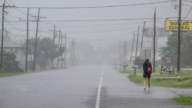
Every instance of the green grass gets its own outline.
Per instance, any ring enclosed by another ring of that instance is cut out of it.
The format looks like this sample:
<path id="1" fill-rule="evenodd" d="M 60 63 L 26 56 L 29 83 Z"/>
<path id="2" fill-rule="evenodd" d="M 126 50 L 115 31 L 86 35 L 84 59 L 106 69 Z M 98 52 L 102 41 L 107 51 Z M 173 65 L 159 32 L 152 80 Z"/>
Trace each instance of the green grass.
<path id="1" fill-rule="evenodd" d="M 152 73 L 151 78 L 151 85 L 154 86 L 166 87 L 179 88 L 191 88 L 192 86 L 192 71 L 182 71 L 179 75 L 181 78 L 182 79 L 178 81 L 176 80 L 164 80 L 158 81 L 154 78 L 161 78 L 174 77 L 178 77 L 178 74 L 160 74 L 160 70 L 158 67 L 156 70 L 156 73 Z M 140 85 L 143 85 L 143 71 L 140 69 L 137 70 L 137 73 L 135 77 L 134 72 L 134 70 L 133 69 L 131 70 L 126 70 L 126 72 L 122 71 L 124 70 L 118 70 L 122 73 L 126 73 L 129 74 L 128 78 L 133 82 Z"/>
<path id="2" fill-rule="evenodd" d="M 192 79 L 181 81 L 178 82 L 178 81 L 171 80 L 167 81 L 169 80 L 159 81 L 155 80 L 157 79 L 151 78 L 151 85 L 154 86 L 166 87 L 179 88 L 191 88 L 192 86 Z M 142 85 L 143 83 L 143 76 L 141 75 L 133 76 L 135 75 L 129 75 L 128 77 L 131 81 L 136 83 L 137 84 Z"/>
<path id="3" fill-rule="evenodd" d="M 172 98 L 172 102 L 173 101 L 179 105 L 187 105 L 191 106 L 192 104 L 192 97 L 190 96 L 179 96 L 181 97 Z"/>
<path id="4" fill-rule="evenodd" d="M 134 75 L 134 70 L 132 69 L 128 69 L 124 71 L 123 69 L 118 69 L 120 73 L 131 74 L 129 75 Z M 136 74 L 140 74 L 138 75 L 143 74 L 143 70 L 141 69 L 136 69 Z M 156 70 L 155 68 L 156 72 L 160 72 L 160 68 L 156 68 Z"/>
<path id="5" fill-rule="evenodd" d="M 7 77 L 20 75 L 26 74 L 24 73 L 0 73 L 0 77 Z"/>

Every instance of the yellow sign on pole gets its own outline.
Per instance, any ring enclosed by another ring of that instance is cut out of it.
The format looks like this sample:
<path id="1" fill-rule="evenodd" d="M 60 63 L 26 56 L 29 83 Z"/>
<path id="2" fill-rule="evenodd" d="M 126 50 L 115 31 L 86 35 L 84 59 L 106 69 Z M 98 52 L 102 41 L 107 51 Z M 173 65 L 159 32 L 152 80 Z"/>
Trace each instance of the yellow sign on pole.
<path id="1" fill-rule="evenodd" d="M 166 20 L 165 23 L 165 30 L 168 31 L 178 31 L 178 21 L 176 20 Z M 181 31 L 192 31 L 192 20 L 185 20 L 181 22 Z"/>

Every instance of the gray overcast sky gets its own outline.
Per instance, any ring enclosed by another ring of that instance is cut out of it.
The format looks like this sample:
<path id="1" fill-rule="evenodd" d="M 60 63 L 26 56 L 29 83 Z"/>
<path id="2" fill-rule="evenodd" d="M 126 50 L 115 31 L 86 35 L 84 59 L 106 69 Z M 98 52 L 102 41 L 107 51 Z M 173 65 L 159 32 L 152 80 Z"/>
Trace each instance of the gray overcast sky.
<path id="1" fill-rule="evenodd" d="M 63 33 L 67 32 L 67 37 L 74 38 L 78 41 L 90 41 L 95 47 L 105 45 L 111 43 L 116 43 L 120 40 L 124 39 L 129 40 L 133 38 L 131 31 L 137 31 L 137 27 L 140 25 L 142 27 L 144 21 L 147 21 L 146 27 L 150 27 L 153 26 L 153 20 L 149 19 L 138 20 L 102 21 L 60 21 L 63 20 L 92 20 L 115 19 L 119 19 L 142 18 L 153 18 L 154 12 L 154 8 L 157 7 L 157 18 L 178 17 L 178 9 L 174 9 L 174 5 L 177 2 L 169 2 L 165 3 L 140 6 L 120 7 L 111 8 L 83 9 L 41 9 L 40 16 L 46 16 L 46 19 L 41 19 L 41 21 L 47 21 L 45 22 L 41 22 L 39 28 L 40 31 L 39 36 L 44 37 L 52 37 L 53 33 L 47 30 L 53 30 L 53 27 L 55 24 L 58 31 L 60 28 Z M 19 7 L 80 7 L 97 6 L 120 5 L 144 3 L 163 1 L 167 0 L 6 0 L 6 4 L 13 5 L 13 4 Z M 26 30 L 26 22 L 11 22 L 12 21 L 19 21 L 19 18 L 26 20 L 27 9 L 20 9 L 10 8 L 5 10 L 9 12 L 5 17 L 7 21 L 11 21 L 9 23 L 5 21 L 5 28 L 14 34 L 24 36 L 20 37 L 12 35 L 12 37 L 25 39 L 26 32 L 23 30 Z M 36 22 L 30 22 L 30 37 L 35 37 L 35 32 Z M 186 15 L 191 8 L 183 5 L 182 17 L 186 16 Z M 164 27 L 164 19 L 159 20 L 161 21 L 157 20 L 157 27 Z M 30 14 L 36 16 L 38 11 L 37 9 L 30 9 Z M 187 4 L 192 6 L 192 2 L 183 1 L 184 4 Z M 3 0 L 0 0 L 0 5 L 3 5 Z M 189 14 L 188 19 L 191 18 L 192 14 Z M 30 20 L 33 20 L 35 18 L 30 17 Z M 16 28 L 20 29 L 22 30 L 16 30 Z M 99 39 L 105 39 L 103 40 L 97 40 Z"/>

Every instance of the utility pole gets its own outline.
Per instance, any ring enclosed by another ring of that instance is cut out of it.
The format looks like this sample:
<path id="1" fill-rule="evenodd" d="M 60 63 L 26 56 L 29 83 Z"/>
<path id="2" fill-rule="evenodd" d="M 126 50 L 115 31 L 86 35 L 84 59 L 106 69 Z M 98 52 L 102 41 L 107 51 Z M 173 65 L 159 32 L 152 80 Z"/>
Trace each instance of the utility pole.
<path id="1" fill-rule="evenodd" d="M 177 73 L 181 72 L 180 71 L 180 46 L 181 42 L 180 42 L 181 28 L 181 14 L 182 4 L 182 0 L 179 0 L 179 13 L 178 26 L 178 51 L 177 64 Z"/>
<path id="2" fill-rule="evenodd" d="M 6 6 L 5 4 L 5 0 L 4 1 L 3 6 L 1 6 L 0 7 L 2 7 L 2 30 L 1 43 L 1 57 L 0 68 L 3 69 L 3 53 L 4 49 L 3 49 L 4 35 L 4 18 L 5 8 L 12 7 L 16 7 L 14 6 Z"/>
<path id="3" fill-rule="evenodd" d="M 54 25 L 54 29 L 53 30 L 49 30 L 49 31 L 53 31 L 53 41 L 55 45 L 55 40 L 57 36 L 57 32 L 59 32 L 58 39 L 59 41 L 60 37 L 59 39 L 60 35 L 60 31 L 58 30 L 56 30 L 56 25 Z M 57 59 L 57 69 L 58 67 L 58 57 Z M 59 48 L 59 44 L 58 42 L 58 46 Z M 52 66 L 53 68 L 53 64 L 52 62 Z"/>
<path id="4" fill-rule="evenodd" d="M 37 39 L 38 31 L 39 19 L 40 11 L 40 7 L 38 10 L 38 14 L 37 23 L 36 32 L 35 43 L 34 47 L 35 45 L 34 50 L 34 57 L 33 60 L 34 58 L 33 63 L 33 71 L 37 70 L 36 69 L 36 62 L 37 48 Z"/>
<path id="5" fill-rule="evenodd" d="M 132 43 L 131 55 L 130 59 L 130 63 L 132 63 L 132 54 L 134 46 L 135 37 L 135 33 L 134 32 L 134 37 Z"/>
<path id="6" fill-rule="evenodd" d="M 67 51 L 67 47 L 66 44 L 67 46 L 66 41 L 67 41 L 66 38 L 66 32 L 65 35 L 65 67 L 66 69 L 67 59 L 66 55 Z"/>
<path id="7" fill-rule="evenodd" d="M 75 57 L 75 40 L 73 40 L 73 63 L 74 65 Z"/>
<path id="8" fill-rule="evenodd" d="M 27 23 L 27 27 L 26 34 L 27 32 L 26 36 L 27 34 L 26 43 L 26 56 L 25 54 L 26 58 L 25 61 L 26 59 L 25 64 L 25 72 L 29 71 L 28 70 L 28 49 L 29 49 L 28 45 L 29 31 L 29 21 L 37 21 L 35 20 L 29 20 L 29 7 L 27 10 L 27 20 L 23 20 L 19 18 L 20 21 L 26 21 Z M 30 55 L 31 53 L 31 48 L 30 50 Z M 31 57 L 31 62 L 32 60 L 32 55 Z"/>
<path id="9" fill-rule="evenodd" d="M 61 43 L 60 39 L 61 41 L 61 30 L 59 30 L 58 43 L 59 48 L 61 46 L 60 41 Z"/>
<path id="10" fill-rule="evenodd" d="M 70 59 L 70 66 L 74 65 L 73 64 L 73 57 L 74 53 L 73 55 L 74 51 L 73 53 L 74 49 L 73 51 L 74 47 L 74 39 L 73 39 L 71 44 L 71 48 Z"/>
<path id="11" fill-rule="evenodd" d="M 119 43 L 119 63 L 121 63 L 121 40 Z"/>
<path id="12" fill-rule="evenodd" d="M 62 33 L 61 31 L 60 38 L 60 42 L 61 40 L 60 45 L 61 43 L 60 47 L 63 47 L 62 43 L 63 37 Z M 61 67 L 63 67 L 63 61 L 61 60 Z M 63 54 L 62 52 L 61 59 L 64 59 L 63 58 Z"/>
<path id="13" fill-rule="evenodd" d="M 58 41 L 58 45 L 59 49 L 61 46 L 60 42 L 61 36 L 61 30 L 59 30 Z M 59 56 L 57 59 L 57 69 L 59 65 Z M 62 55 L 61 56 L 62 58 Z M 62 65 L 61 66 L 62 68 Z"/>
<path id="14" fill-rule="evenodd" d="M 57 30 L 56 29 L 56 25 L 54 25 L 54 29 L 53 30 L 49 30 L 49 31 L 53 31 L 53 40 L 55 44 L 56 35 L 57 37 L 56 33 L 61 31 Z"/>
<path id="15" fill-rule="evenodd" d="M 125 72 L 126 64 L 126 40 L 124 43 L 124 52 L 123 50 L 124 54 L 123 59 L 123 64 L 124 70 Z"/>
<path id="16" fill-rule="evenodd" d="M 63 45 L 63 35 L 61 31 L 61 48 Z"/>
<path id="17" fill-rule="evenodd" d="M 42 18 L 47 18 L 45 17 L 40 17 L 40 7 L 38 10 L 38 16 L 33 16 L 31 16 L 36 18 L 37 17 L 37 24 L 36 31 L 35 43 L 34 47 L 35 45 L 34 50 L 34 55 L 33 60 L 34 58 L 33 63 L 33 71 L 37 70 L 36 69 L 36 65 L 37 53 L 37 43 L 38 45 L 37 41 L 38 31 L 39 23 L 39 19 Z"/>
<path id="18" fill-rule="evenodd" d="M 146 21 L 144 21 L 143 30 L 141 43 L 141 50 L 143 47 L 143 38 L 145 30 L 145 25 Z"/>
<path id="19" fill-rule="evenodd" d="M 153 73 L 155 73 L 155 62 L 156 56 L 155 58 L 156 54 L 156 8 L 155 6 L 154 19 L 154 32 L 153 45 Z"/>
<path id="20" fill-rule="evenodd" d="M 136 44 L 136 50 L 135 59 L 137 56 L 138 45 L 139 37 L 139 32 L 140 26 L 138 26 L 138 31 Z"/>
<path id="21" fill-rule="evenodd" d="M 55 39 L 56 37 L 55 32 L 56 26 L 54 24 L 54 33 L 53 31 L 54 35 L 53 33 L 53 40 L 55 44 Z"/>
<path id="22" fill-rule="evenodd" d="M 27 74 L 28 66 L 28 44 L 29 30 L 29 7 L 27 10 L 27 33 L 26 46 L 26 56 L 25 67 L 25 71 Z"/>

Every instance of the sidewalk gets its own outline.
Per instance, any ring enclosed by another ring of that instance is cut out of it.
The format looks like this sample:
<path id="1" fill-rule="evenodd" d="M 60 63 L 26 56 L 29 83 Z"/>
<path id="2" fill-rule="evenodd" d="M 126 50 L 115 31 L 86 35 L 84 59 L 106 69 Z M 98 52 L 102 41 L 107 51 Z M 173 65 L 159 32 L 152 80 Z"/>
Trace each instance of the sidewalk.
<path id="1" fill-rule="evenodd" d="M 172 91 L 174 93 L 179 96 L 183 95 L 186 96 L 192 96 L 192 88 L 169 88 L 168 90 Z"/>

